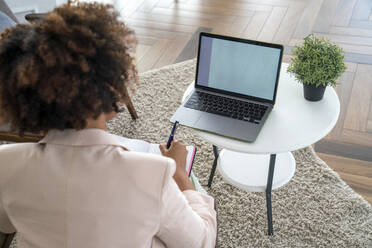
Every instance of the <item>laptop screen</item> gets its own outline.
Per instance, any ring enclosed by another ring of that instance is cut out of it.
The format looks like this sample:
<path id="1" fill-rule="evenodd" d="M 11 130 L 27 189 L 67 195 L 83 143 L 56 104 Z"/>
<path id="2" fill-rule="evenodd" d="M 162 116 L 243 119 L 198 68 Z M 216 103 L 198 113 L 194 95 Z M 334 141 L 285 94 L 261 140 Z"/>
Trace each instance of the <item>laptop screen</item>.
<path id="1" fill-rule="evenodd" d="M 277 81 L 279 74 L 282 52 L 282 45 L 271 44 L 254 41 L 243 40 L 235 38 L 229 39 L 222 36 L 207 34 L 202 33 L 200 38 L 198 64 L 196 81 L 196 85 L 234 93 L 245 96 L 262 99 L 272 102 L 274 101 Z"/>

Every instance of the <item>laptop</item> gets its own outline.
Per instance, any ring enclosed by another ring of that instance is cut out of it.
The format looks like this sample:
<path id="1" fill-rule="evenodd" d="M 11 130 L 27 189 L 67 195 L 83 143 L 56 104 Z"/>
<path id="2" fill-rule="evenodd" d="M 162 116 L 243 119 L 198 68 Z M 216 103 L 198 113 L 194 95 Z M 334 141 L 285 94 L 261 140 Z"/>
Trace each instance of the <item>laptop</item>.
<path id="1" fill-rule="evenodd" d="M 213 34 L 200 32 L 195 83 L 195 87 L 171 118 L 171 122 L 178 121 L 182 125 L 239 140 L 247 142 L 254 142 L 265 122 L 275 103 L 280 71 L 283 51 L 282 45 Z"/>

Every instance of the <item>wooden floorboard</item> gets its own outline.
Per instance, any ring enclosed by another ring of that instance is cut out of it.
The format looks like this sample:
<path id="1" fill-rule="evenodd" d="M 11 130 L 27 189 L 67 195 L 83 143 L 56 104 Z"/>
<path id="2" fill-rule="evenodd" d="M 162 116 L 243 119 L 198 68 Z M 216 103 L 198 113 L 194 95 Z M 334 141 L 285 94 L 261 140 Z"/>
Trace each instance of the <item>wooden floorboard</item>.
<path id="1" fill-rule="evenodd" d="M 372 149 L 372 145 L 368 146 L 366 146 L 363 144 L 355 144 L 347 142 L 332 140 L 331 140 L 324 139 L 314 144 L 314 147 L 315 151 L 334 155 L 350 158 L 362 160 L 367 161 L 371 161 L 372 163 L 372 155 L 371 151 Z"/>
<path id="2" fill-rule="evenodd" d="M 189 59 L 195 58 L 198 45 L 198 35 L 200 31 L 211 32 L 244 38 L 255 39 L 282 44 L 284 45 L 284 62 L 290 62 L 294 46 L 302 43 L 304 37 L 312 33 L 327 38 L 344 49 L 347 68 L 346 72 L 339 78 L 336 90 L 340 100 L 340 114 L 338 122 L 332 132 L 314 146 L 318 154 L 350 185 L 366 199 L 371 202 L 372 196 L 371 177 L 372 145 L 372 12 L 372 0 L 212 0 L 141 0 L 137 1 L 123 0 L 117 0 L 123 18 L 135 31 L 139 41 L 137 52 L 137 63 L 140 72 L 183 61 Z"/>
<path id="3" fill-rule="evenodd" d="M 336 87 L 336 91 L 339 97 L 340 101 L 340 113 L 339 118 L 336 124 L 336 125 L 331 132 L 330 135 L 333 139 L 336 139 L 341 136 L 342 133 L 344 128 L 344 124 L 349 103 L 353 86 L 354 77 L 356 72 L 350 71 L 346 72 L 340 77 L 338 81 L 339 85 Z"/>
<path id="4" fill-rule="evenodd" d="M 355 53 L 345 53 L 345 61 L 357 63 L 368 64 L 372 64 L 372 55 L 368 55 Z"/>
<path id="5" fill-rule="evenodd" d="M 357 63 L 349 62 L 345 61 L 347 62 L 345 62 L 346 66 L 347 67 L 345 72 L 354 72 L 356 71 Z"/>
<path id="6" fill-rule="evenodd" d="M 361 20 L 363 21 L 355 20 L 351 20 L 350 22 L 350 26 L 353 27 L 360 28 L 371 29 L 372 27 L 372 22 L 368 20 Z"/>
<path id="7" fill-rule="evenodd" d="M 329 165 L 333 169 L 338 172 L 341 178 L 349 184 L 356 192 L 360 194 L 368 201 L 372 204 L 372 194 L 370 189 L 372 188 L 372 161 L 370 162 L 336 156 L 323 153 L 317 153 L 319 157 Z"/>
<path id="8" fill-rule="evenodd" d="M 127 0 L 125 1 L 116 1 L 116 8 L 119 9 L 120 13 L 122 17 L 130 17 L 139 7 L 145 0 L 139 0 L 133 1 Z"/>
<path id="9" fill-rule="evenodd" d="M 216 8 L 217 12 L 228 13 L 230 14 L 240 16 L 238 15 L 246 16 L 247 13 L 251 14 L 252 12 L 257 11 L 270 11 L 275 7 L 271 5 L 267 5 L 256 3 L 255 4 L 247 2 L 222 1 L 210 0 L 204 1 L 206 0 L 198 1 L 191 0 L 188 2 L 188 6 L 193 6 L 193 8 L 208 8 L 215 13 L 214 8 Z"/>
<path id="10" fill-rule="evenodd" d="M 189 35 L 189 36 L 186 40 L 184 36 L 177 36 L 171 43 L 167 48 L 165 52 L 161 56 L 154 66 L 157 68 L 167 65 L 172 64 L 175 62 L 179 54 L 183 53 L 182 52 L 192 35 Z M 186 60 L 190 58 L 188 58 L 183 59 Z M 182 61 L 177 61 L 180 62 Z"/>
<path id="11" fill-rule="evenodd" d="M 179 10 L 175 8 L 170 9 L 166 8 L 160 8 L 156 7 L 150 12 L 156 14 L 160 14 L 174 16 L 175 11 L 179 16 L 183 17 L 194 18 L 200 18 L 208 20 L 214 20 L 214 21 L 218 20 L 222 21 L 229 22 L 231 23 L 235 18 L 234 16 L 228 15 L 221 15 L 208 13 L 198 12 L 187 10 Z"/>
<path id="12" fill-rule="evenodd" d="M 372 30 L 368 29 L 358 28 L 347 27 L 341 26 L 332 26 L 329 31 L 330 34 L 343 35 L 351 36 L 364 37 L 372 37 Z"/>
<path id="13" fill-rule="evenodd" d="M 346 173 L 339 172 L 340 177 L 345 181 L 347 181 L 349 186 L 350 186 L 358 193 L 363 196 L 364 199 L 370 202 L 371 205 L 372 203 L 371 198 L 372 200 L 372 195 L 370 192 L 370 187 L 371 189 L 370 183 L 370 179 L 364 176 L 357 176 Z"/>
<path id="14" fill-rule="evenodd" d="M 138 70 L 139 72 L 143 72 L 151 69 L 155 66 L 157 62 L 166 50 L 170 44 L 172 40 L 163 39 L 159 39 L 155 45 L 151 47 L 143 57 L 138 62 Z"/>
<path id="15" fill-rule="evenodd" d="M 140 12 L 147 12 L 147 13 L 151 11 L 156 5 L 158 1 L 159 0 L 146 0 L 145 2 L 144 0 L 138 8 L 137 11 L 132 14 L 131 17 L 134 18 L 133 15 Z"/>
<path id="16" fill-rule="evenodd" d="M 316 18 L 321 7 L 323 2 L 323 0 L 315 0 L 311 1 L 308 1 L 307 5 L 298 24 L 295 32 L 293 36 L 293 37 L 297 39 L 301 39 L 305 37 L 309 34 L 310 34 L 313 26 L 316 20 Z"/>
<path id="17" fill-rule="evenodd" d="M 180 9 L 199 13 L 204 14 L 209 14 L 227 16 L 242 16 L 249 17 L 253 15 L 255 10 L 256 11 L 271 11 L 272 7 L 267 6 L 263 6 L 259 8 L 250 8 L 246 9 L 234 8 L 228 8 L 228 4 L 227 6 L 219 6 L 215 4 L 212 6 L 199 5 L 185 4 L 175 4 L 171 6 L 174 9 Z"/>
<path id="18" fill-rule="evenodd" d="M 130 26 L 130 25 L 128 26 L 135 30 L 135 33 L 141 36 L 144 36 L 159 39 L 173 39 L 178 35 L 180 35 L 180 33 L 169 31 L 158 29 L 149 28 L 145 27 L 140 27 Z"/>
<path id="19" fill-rule="evenodd" d="M 236 17 L 236 18 L 232 24 L 233 25 L 222 25 L 220 24 L 214 25 L 212 32 L 214 33 L 226 35 L 237 37 L 242 37 L 242 35 L 245 30 L 251 21 L 253 17 Z"/>
<path id="20" fill-rule="evenodd" d="M 353 36 L 347 35 L 349 36 L 342 35 L 338 35 L 322 33 L 314 32 L 315 35 L 318 36 L 324 37 L 333 41 L 333 42 L 340 43 L 350 44 L 363 46 L 367 46 L 371 47 L 372 45 L 372 39 L 371 37 Z"/>
<path id="21" fill-rule="evenodd" d="M 369 18 L 371 7 L 372 9 L 372 1 L 368 0 L 358 0 L 355 5 L 353 9 L 352 19 L 357 20 L 365 20 Z"/>
<path id="22" fill-rule="evenodd" d="M 342 157 L 330 154 L 320 153 L 316 153 L 324 160 L 325 160 L 329 161 L 328 165 L 329 165 L 336 170 L 343 173 L 366 177 L 368 178 L 372 178 L 372 161 L 367 161 L 349 158 Z M 372 180 L 368 181 L 370 185 L 371 188 L 372 186 Z"/>
<path id="23" fill-rule="evenodd" d="M 146 53 L 150 50 L 151 46 L 148 45 L 138 44 L 136 50 L 136 60 L 139 61 L 141 60 Z"/>
<path id="24" fill-rule="evenodd" d="M 258 36 L 258 40 L 260 40 L 268 42 L 272 42 L 273 39 L 280 26 L 281 23 L 288 9 L 288 7 L 274 7 L 267 19 L 264 26 L 263 25 L 262 30 Z"/>
<path id="25" fill-rule="evenodd" d="M 244 31 L 242 35 L 242 38 L 253 39 L 257 39 L 262 30 L 262 29 L 266 22 L 270 14 L 270 12 L 264 11 L 257 11 L 252 18 L 251 21 Z"/>
<path id="26" fill-rule="evenodd" d="M 313 27 L 312 30 L 314 32 L 328 33 L 330 29 L 333 22 L 333 20 L 335 16 L 337 8 L 339 5 L 340 0 L 324 0 L 320 9 Z"/>
<path id="27" fill-rule="evenodd" d="M 202 18 L 198 18 L 179 16 L 174 16 L 165 14 L 161 14 L 151 13 L 151 14 L 143 12 L 135 12 L 131 17 L 131 18 L 139 20 L 145 20 L 160 23 L 174 24 L 187 25 L 199 27 L 201 26 L 206 27 L 211 27 L 215 25 L 216 24 L 216 20 L 206 19 Z M 226 24 L 231 24 L 229 25 L 230 27 L 235 20 L 235 19 L 229 22 L 223 22 Z M 223 20 L 217 20 L 217 21 L 222 23 Z"/>
<path id="28" fill-rule="evenodd" d="M 342 141 L 355 144 L 359 144 L 366 147 L 370 147 L 372 144 L 372 134 L 364 131 L 362 132 L 346 129 L 344 129 L 340 138 Z M 372 150 L 372 149 L 370 150 L 371 152 Z"/>
<path id="29" fill-rule="evenodd" d="M 357 1 L 358 0 L 340 0 L 339 4 L 336 11 L 333 21 L 333 25 L 336 26 L 348 26 L 350 22 L 353 12 L 354 7 Z"/>
<path id="30" fill-rule="evenodd" d="M 213 30 L 209 28 L 200 27 L 194 34 L 175 60 L 174 63 L 178 63 L 186 60 L 195 58 L 197 54 L 198 45 L 199 37 L 199 33 L 202 32 L 210 32 Z"/>
<path id="31" fill-rule="evenodd" d="M 370 83 L 372 78 L 372 65 L 359 64 L 356 70 L 356 74 L 354 78 L 353 86 L 345 120 L 344 128 L 357 131 L 366 131 L 366 123 L 368 118 L 369 110 L 369 104 L 372 98 L 372 84 Z"/>
<path id="32" fill-rule="evenodd" d="M 277 32 L 274 37 L 273 42 L 281 44 L 288 44 L 296 28 L 296 25 L 301 17 L 304 9 L 306 6 L 305 2 L 301 4 L 293 4 L 289 5 L 287 12 L 280 25 Z"/>
<path id="33" fill-rule="evenodd" d="M 171 31 L 172 32 L 182 33 L 187 34 L 191 34 L 195 32 L 197 28 L 198 27 L 187 25 L 174 24 L 166 23 L 161 23 L 143 20 L 136 20 L 129 18 L 127 19 L 126 20 L 127 24 L 132 28 L 136 29 L 137 28 L 143 28 L 157 30 L 163 30 L 167 32 Z"/>
<path id="34" fill-rule="evenodd" d="M 372 133 L 372 120 L 368 120 L 367 125 L 367 132 Z"/>

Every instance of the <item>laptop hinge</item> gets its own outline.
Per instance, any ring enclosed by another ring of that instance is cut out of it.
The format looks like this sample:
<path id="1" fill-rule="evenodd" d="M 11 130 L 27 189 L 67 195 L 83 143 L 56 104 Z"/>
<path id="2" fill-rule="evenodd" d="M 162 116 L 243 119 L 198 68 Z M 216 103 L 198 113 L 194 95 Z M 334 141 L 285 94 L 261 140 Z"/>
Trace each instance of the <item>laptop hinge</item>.
<path id="1" fill-rule="evenodd" d="M 255 100 L 243 98 L 242 97 L 234 96 L 226 94 L 215 92 L 209 91 L 204 89 L 196 88 L 195 87 L 195 91 L 198 92 L 208 93 L 209 94 L 221 96 L 228 98 L 239 100 L 247 102 L 251 102 L 270 107 L 271 107 L 275 106 L 271 103 L 263 102 Z"/>

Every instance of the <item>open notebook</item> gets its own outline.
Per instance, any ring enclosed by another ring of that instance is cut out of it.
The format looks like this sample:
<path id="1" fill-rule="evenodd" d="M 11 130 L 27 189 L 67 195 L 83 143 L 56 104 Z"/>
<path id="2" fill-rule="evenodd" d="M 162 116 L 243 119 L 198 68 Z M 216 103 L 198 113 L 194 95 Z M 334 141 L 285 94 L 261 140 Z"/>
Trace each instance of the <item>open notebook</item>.
<path id="1" fill-rule="evenodd" d="M 135 139 L 131 139 L 116 135 L 115 135 L 119 140 L 122 144 L 125 147 L 132 151 L 148 153 L 157 154 L 161 155 L 161 152 L 159 148 L 159 144 L 155 144 L 146 142 L 146 141 Z M 196 152 L 196 147 L 192 146 L 187 146 L 186 149 L 188 150 L 188 154 L 186 160 L 186 170 L 189 176 L 191 172 Z"/>

